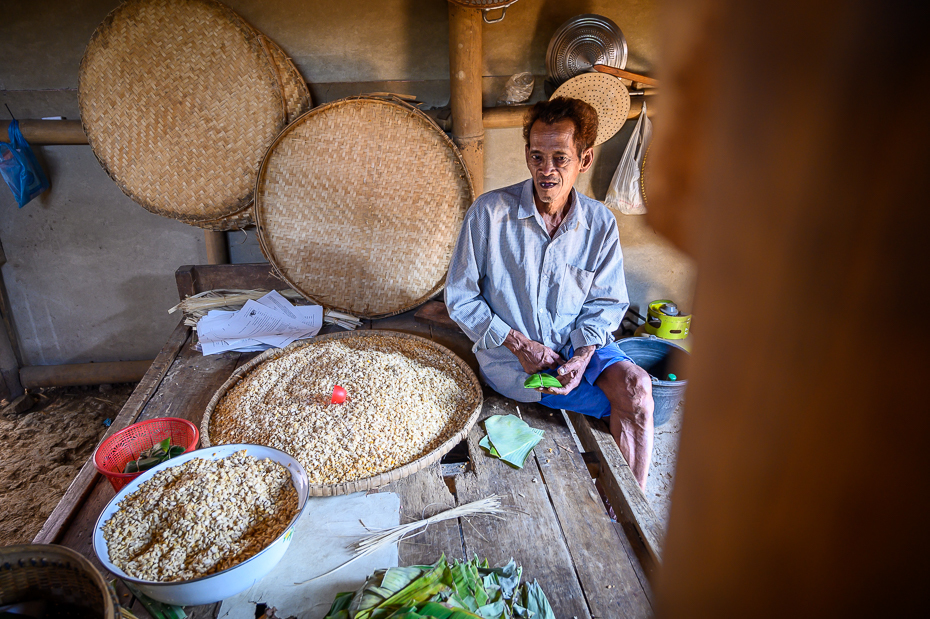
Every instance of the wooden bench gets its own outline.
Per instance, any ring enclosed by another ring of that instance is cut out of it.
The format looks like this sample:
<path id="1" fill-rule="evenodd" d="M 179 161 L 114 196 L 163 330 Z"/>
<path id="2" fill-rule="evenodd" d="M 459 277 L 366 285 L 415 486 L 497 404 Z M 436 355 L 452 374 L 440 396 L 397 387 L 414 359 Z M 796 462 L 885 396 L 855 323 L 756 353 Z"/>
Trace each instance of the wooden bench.
<path id="1" fill-rule="evenodd" d="M 431 527 L 411 542 L 402 542 L 398 548 L 401 565 L 432 563 L 442 553 L 459 559 L 476 555 L 502 565 L 512 557 L 524 568 L 524 578 L 539 580 L 558 617 L 643 617 L 652 615 L 650 577 L 658 561 L 660 536 L 652 511 L 603 423 L 532 404 L 518 404 L 486 389 L 481 419 L 494 414 L 517 414 L 546 434 L 522 470 L 486 456 L 477 445 L 484 433 L 479 422 L 465 441 L 465 464 L 437 464 L 381 489 L 400 495 L 402 523 L 419 520 L 426 506 L 464 504 L 496 493 L 515 511 L 506 519 L 473 518 L 447 521 Z M 207 402 L 233 371 L 253 357 L 254 353 L 225 353 L 206 357 L 192 348 L 191 329 L 179 323 L 110 428 L 108 435 L 141 420 L 167 416 L 186 418 L 199 425 Z M 89 459 L 33 542 L 58 543 L 76 550 L 102 568 L 92 550 L 92 533 L 97 517 L 115 493 L 107 480 L 97 473 Z M 176 274 L 180 298 L 217 288 L 280 289 L 288 287 L 273 274 L 268 264 L 181 267 Z M 415 320 L 413 311 L 388 318 L 365 322 L 362 328 L 394 330 L 426 337 L 448 348 L 478 370 L 469 339 L 455 329 Z M 620 521 L 612 522 L 592 481 L 587 463 L 591 463 Z M 219 604 L 186 609 L 191 617 L 216 617 Z M 141 618 L 147 616 L 137 603 L 130 609 Z"/>

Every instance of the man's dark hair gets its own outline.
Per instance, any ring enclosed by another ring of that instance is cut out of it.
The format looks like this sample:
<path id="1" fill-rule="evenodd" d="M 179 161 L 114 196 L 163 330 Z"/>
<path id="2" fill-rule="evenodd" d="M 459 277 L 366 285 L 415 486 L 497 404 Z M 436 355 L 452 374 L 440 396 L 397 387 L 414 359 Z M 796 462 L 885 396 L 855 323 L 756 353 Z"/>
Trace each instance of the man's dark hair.
<path id="1" fill-rule="evenodd" d="M 546 101 L 541 101 L 537 103 L 529 110 L 524 119 L 523 134 L 526 144 L 530 144 L 530 131 L 535 122 L 539 121 L 550 125 L 566 119 L 572 121 L 575 127 L 573 138 L 579 155 L 588 148 L 593 146 L 596 140 L 598 125 L 598 118 L 596 110 L 590 104 L 578 99 L 559 97 Z"/>

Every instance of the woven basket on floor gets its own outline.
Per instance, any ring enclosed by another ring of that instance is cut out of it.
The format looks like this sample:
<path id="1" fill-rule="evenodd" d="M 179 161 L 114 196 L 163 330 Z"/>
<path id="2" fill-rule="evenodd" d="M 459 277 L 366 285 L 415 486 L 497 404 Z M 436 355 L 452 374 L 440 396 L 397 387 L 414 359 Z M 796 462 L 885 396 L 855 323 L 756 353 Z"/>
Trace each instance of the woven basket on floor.
<path id="1" fill-rule="evenodd" d="M 29 601 L 40 601 L 46 604 L 44 616 L 74 616 L 73 612 L 82 612 L 89 616 L 114 619 L 120 616 L 119 606 L 115 596 L 98 570 L 85 558 L 71 549 L 56 545 L 33 544 L 8 546 L 0 548 L 0 606 Z"/>
<path id="2" fill-rule="evenodd" d="M 477 403 L 463 426 L 457 429 L 453 435 L 430 453 L 414 461 L 384 473 L 359 480 L 334 484 L 309 484 L 310 496 L 333 496 L 375 489 L 408 476 L 437 462 L 457 444 L 464 439 L 477 420 L 483 404 L 482 390 L 477 378 L 469 366 L 450 350 L 430 340 L 405 333 L 381 330 L 371 330 L 334 333 L 320 336 L 308 341 L 298 341 L 283 349 L 270 349 L 236 370 L 231 376 L 217 391 L 207 406 L 201 422 L 201 447 L 213 446 L 210 436 L 210 423 L 213 411 L 226 393 L 252 371 L 266 361 L 288 355 L 301 349 L 330 339 L 367 338 L 375 336 L 414 340 L 446 356 L 462 370 L 469 380 L 467 388 L 471 389 Z"/>
<path id="3" fill-rule="evenodd" d="M 289 124 L 312 107 L 312 99 L 306 83 L 296 67 L 291 60 L 278 45 L 263 35 L 259 37 L 264 45 L 276 71 L 284 100 L 286 115 L 286 122 Z M 240 230 L 254 224 L 251 201 L 246 208 L 239 212 L 223 218 L 202 222 L 185 222 L 206 229 L 218 231 Z"/>
<path id="4" fill-rule="evenodd" d="M 286 111 L 281 83 L 259 34 L 229 8 L 213 0 L 129 0 L 112 11 L 94 33 L 84 53 L 79 74 L 79 101 L 84 129 L 93 152 L 109 175 L 127 195 L 150 211 L 190 223 L 208 222 L 239 213 L 250 204 L 258 168 L 264 153 L 285 124 Z"/>
<path id="5" fill-rule="evenodd" d="M 465 214 L 473 199 L 471 180 L 458 150 L 449 138 L 423 113 L 404 102 L 373 97 L 352 97 L 320 106 L 301 116 L 278 136 L 262 163 L 258 177 L 253 210 L 262 251 L 281 276 L 294 289 L 319 304 L 365 318 L 382 317 L 404 312 L 428 300 L 442 289 L 451 254 Z"/>

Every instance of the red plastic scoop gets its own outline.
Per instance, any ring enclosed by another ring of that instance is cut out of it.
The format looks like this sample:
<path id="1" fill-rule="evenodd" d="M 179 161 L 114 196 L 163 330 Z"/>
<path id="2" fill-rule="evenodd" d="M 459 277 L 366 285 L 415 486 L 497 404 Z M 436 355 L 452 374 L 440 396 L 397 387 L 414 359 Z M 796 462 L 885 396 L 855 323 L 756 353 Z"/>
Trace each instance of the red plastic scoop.
<path id="1" fill-rule="evenodd" d="M 336 404 L 340 404 L 345 402 L 348 398 L 346 390 L 342 387 L 335 384 L 332 395 L 331 403 Z"/>

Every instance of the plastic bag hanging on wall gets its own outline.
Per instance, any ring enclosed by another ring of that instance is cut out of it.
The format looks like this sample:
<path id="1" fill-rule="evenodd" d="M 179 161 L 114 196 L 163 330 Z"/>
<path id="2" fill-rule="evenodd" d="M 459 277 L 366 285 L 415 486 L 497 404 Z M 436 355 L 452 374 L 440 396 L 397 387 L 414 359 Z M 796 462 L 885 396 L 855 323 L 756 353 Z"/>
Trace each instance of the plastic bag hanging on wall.
<path id="1" fill-rule="evenodd" d="M 641 185 L 641 171 L 645 154 L 652 136 L 652 124 L 647 115 L 647 106 L 644 100 L 641 113 L 615 173 L 611 181 L 605 200 L 605 205 L 612 209 L 624 214 L 645 214 L 646 210 Z"/>
<path id="2" fill-rule="evenodd" d="M 49 188 L 50 184 L 29 145 L 23 137 L 18 127 L 18 121 L 12 120 L 8 128 L 9 144 L 0 141 L 0 174 L 11 190 L 20 208 Z"/>

